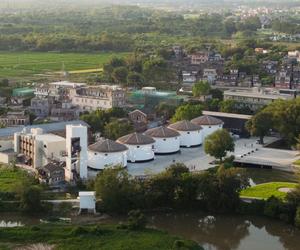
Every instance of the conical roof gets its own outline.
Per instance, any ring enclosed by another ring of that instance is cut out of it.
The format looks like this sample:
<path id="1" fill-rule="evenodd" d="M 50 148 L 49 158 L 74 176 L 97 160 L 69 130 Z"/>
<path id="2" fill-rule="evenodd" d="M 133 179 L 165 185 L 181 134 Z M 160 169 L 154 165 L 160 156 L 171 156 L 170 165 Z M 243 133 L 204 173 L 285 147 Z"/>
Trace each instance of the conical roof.
<path id="1" fill-rule="evenodd" d="M 171 129 L 164 126 L 160 126 L 160 127 L 150 129 L 145 132 L 145 134 L 152 137 L 161 138 L 167 138 L 176 137 L 180 135 L 177 131 Z"/>
<path id="2" fill-rule="evenodd" d="M 152 144 L 156 141 L 155 140 L 148 136 L 141 133 L 135 133 L 137 132 L 133 133 L 128 135 L 126 135 L 118 139 L 117 142 L 119 142 L 123 144 L 134 145 L 143 145 Z"/>
<path id="3" fill-rule="evenodd" d="M 202 125 L 219 125 L 223 124 L 223 121 L 214 117 L 205 115 L 203 116 L 201 116 L 196 118 L 190 121 L 194 124 L 199 125 L 201 126 Z"/>
<path id="4" fill-rule="evenodd" d="M 128 148 L 124 145 L 116 142 L 112 140 L 106 139 L 102 139 L 93 144 L 88 147 L 91 151 L 103 153 L 118 152 L 122 152 L 127 150 Z"/>
<path id="5" fill-rule="evenodd" d="M 203 128 L 200 126 L 195 124 L 190 122 L 191 121 L 185 120 L 181 121 L 180 121 L 173 124 L 169 125 L 169 128 L 179 131 L 195 131 L 200 130 Z"/>

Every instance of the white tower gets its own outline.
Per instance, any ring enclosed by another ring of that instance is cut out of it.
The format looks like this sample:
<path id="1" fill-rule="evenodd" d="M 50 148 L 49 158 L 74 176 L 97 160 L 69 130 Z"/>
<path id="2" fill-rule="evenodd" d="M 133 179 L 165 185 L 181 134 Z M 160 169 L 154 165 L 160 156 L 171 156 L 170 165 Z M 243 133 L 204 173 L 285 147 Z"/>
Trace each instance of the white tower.
<path id="1" fill-rule="evenodd" d="M 72 125 L 66 125 L 66 154 L 67 152 L 66 161 L 66 168 L 65 175 L 67 181 L 72 181 L 78 178 L 87 179 L 87 162 L 88 158 L 87 149 L 88 142 L 87 133 L 87 127 L 80 125 L 76 126 Z"/>

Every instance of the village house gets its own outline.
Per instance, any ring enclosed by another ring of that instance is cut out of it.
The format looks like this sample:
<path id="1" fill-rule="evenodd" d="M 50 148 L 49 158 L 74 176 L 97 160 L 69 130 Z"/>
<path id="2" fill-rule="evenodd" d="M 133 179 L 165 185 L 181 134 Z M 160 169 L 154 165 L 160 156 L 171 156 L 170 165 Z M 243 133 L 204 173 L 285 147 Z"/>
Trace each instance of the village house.
<path id="1" fill-rule="evenodd" d="M 99 86 L 83 87 L 71 90 L 70 95 L 73 105 L 78 107 L 80 111 L 93 111 L 99 109 L 108 109 L 116 107 L 124 107 L 126 103 L 125 100 L 125 90 L 118 86 L 102 85 Z"/>
<path id="2" fill-rule="evenodd" d="M 29 115 L 27 115 L 26 116 L 25 111 L 10 111 L 4 116 L 0 116 L 0 125 L 4 126 L 5 127 L 21 126 L 28 125 L 29 123 Z"/>
<path id="3" fill-rule="evenodd" d="M 54 161 L 50 161 L 50 162 L 46 164 L 46 165 L 37 169 L 39 179 L 40 183 L 43 183 L 54 186 L 63 183 L 65 180 L 65 170 L 64 168 L 65 164 L 64 162 Z"/>
<path id="4" fill-rule="evenodd" d="M 209 61 L 209 52 L 203 51 L 201 52 L 197 52 L 193 54 L 190 55 L 190 59 L 191 59 L 190 63 L 193 65 L 199 65 L 205 63 Z"/>
<path id="5" fill-rule="evenodd" d="M 277 88 L 286 89 L 290 89 L 291 87 L 292 76 L 290 70 L 286 68 L 282 67 L 277 73 L 275 79 L 275 87 Z"/>

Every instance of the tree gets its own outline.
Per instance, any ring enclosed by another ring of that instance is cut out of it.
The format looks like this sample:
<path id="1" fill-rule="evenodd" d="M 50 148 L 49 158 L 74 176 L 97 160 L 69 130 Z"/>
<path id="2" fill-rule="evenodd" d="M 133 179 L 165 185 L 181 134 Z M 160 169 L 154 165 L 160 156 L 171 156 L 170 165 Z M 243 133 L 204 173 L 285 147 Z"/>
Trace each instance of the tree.
<path id="1" fill-rule="evenodd" d="M 236 108 L 237 104 L 236 101 L 232 100 L 225 100 L 220 102 L 220 110 L 221 112 L 230 113 L 234 113 L 236 112 Z"/>
<path id="2" fill-rule="evenodd" d="M 134 131 L 134 129 L 131 123 L 127 121 L 120 121 L 116 119 L 106 124 L 104 128 L 104 136 L 112 140 L 115 140 Z"/>
<path id="3" fill-rule="evenodd" d="M 41 199 L 41 191 L 39 187 L 34 185 L 26 185 L 29 183 L 23 183 L 22 187 L 19 189 L 19 193 L 17 195 L 19 196 L 20 200 L 20 207 L 22 210 L 23 211 L 27 213 L 32 213 L 39 212 L 42 210 Z"/>
<path id="4" fill-rule="evenodd" d="M 175 106 L 167 104 L 166 102 L 163 102 L 159 103 L 155 108 L 156 113 L 158 116 L 162 116 L 166 119 L 168 119 L 174 115 L 176 108 Z"/>
<path id="5" fill-rule="evenodd" d="M 228 151 L 233 153 L 234 149 L 234 142 L 228 131 L 224 129 L 221 129 L 216 131 L 207 137 L 204 144 L 204 148 L 206 153 L 218 159 L 222 162 L 224 156 L 225 157 L 226 156 Z"/>
<path id="6" fill-rule="evenodd" d="M 133 183 L 130 178 L 126 170 L 119 166 L 117 166 L 110 168 L 105 168 L 102 172 L 98 174 L 95 180 L 95 189 L 97 197 L 101 198 L 104 207 L 107 211 L 118 212 L 124 212 L 128 211 L 132 208 L 134 196 L 134 188 Z"/>
<path id="7" fill-rule="evenodd" d="M 112 73 L 112 77 L 114 81 L 115 82 L 119 84 L 126 84 L 127 82 L 128 71 L 126 67 L 122 66 L 120 67 L 118 67 L 114 69 Z"/>
<path id="8" fill-rule="evenodd" d="M 263 144 L 264 142 L 264 137 L 268 134 L 270 130 L 273 126 L 273 115 L 268 112 L 264 111 L 260 111 L 247 122 L 246 125 L 247 130 L 254 136 L 259 136 L 259 140 L 260 144 Z"/>
<path id="9" fill-rule="evenodd" d="M 141 88 L 143 85 L 144 81 L 143 77 L 140 73 L 134 72 L 129 72 L 127 78 L 127 84 L 130 86 L 137 87 Z"/>
<path id="10" fill-rule="evenodd" d="M 193 96 L 195 97 L 199 97 L 204 95 L 208 95 L 210 92 L 211 88 L 208 82 L 206 81 L 201 81 L 195 84 L 194 85 L 192 89 Z"/>
<path id="11" fill-rule="evenodd" d="M 196 104 L 184 104 L 186 105 L 179 106 L 176 110 L 174 115 L 172 118 L 172 122 L 174 122 L 184 120 L 190 120 L 202 115 L 203 106 L 200 104 L 194 105 Z"/>

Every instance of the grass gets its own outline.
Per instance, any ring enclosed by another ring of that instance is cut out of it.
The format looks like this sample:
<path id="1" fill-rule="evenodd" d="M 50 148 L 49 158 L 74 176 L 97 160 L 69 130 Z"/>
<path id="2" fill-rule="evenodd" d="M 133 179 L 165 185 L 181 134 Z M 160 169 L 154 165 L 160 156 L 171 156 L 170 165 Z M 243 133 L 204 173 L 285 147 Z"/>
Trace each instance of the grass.
<path id="1" fill-rule="evenodd" d="M 13 249 L 18 246 L 27 246 L 33 244 L 41 243 L 55 246 L 55 249 L 59 249 L 66 250 L 70 249 L 74 250 L 79 249 L 124 250 L 156 250 L 183 249 L 198 250 L 203 249 L 192 241 L 183 240 L 177 237 L 169 235 L 165 232 L 149 229 L 137 231 L 132 231 L 125 229 L 120 229 L 116 226 L 110 225 L 86 226 L 81 227 L 75 226 L 68 226 L 42 225 L 38 226 L 0 229 L 0 249 Z"/>
<path id="2" fill-rule="evenodd" d="M 300 159 L 298 160 L 296 160 L 293 164 L 300 167 Z"/>
<path id="3" fill-rule="evenodd" d="M 286 193 L 284 192 L 279 191 L 280 188 L 295 188 L 297 185 L 297 183 L 285 182 L 270 182 L 268 183 L 260 184 L 246 189 L 241 191 L 240 196 L 243 198 L 252 198 L 267 199 L 271 197 L 272 196 L 274 196 L 278 198 L 283 199 L 286 197 Z"/>
<path id="4" fill-rule="evenodd" d="M 15 169 L 15 170 L 11 168 L 0 166 L 0 192 L 13 192 L 14 190 L 15 184 L 20 181 L 24 180 L 28 178 L 28 174 L 24 171 L 19 169 Z"/>
<path id="5" fill-rule="evenodd" d="M 66 71 L 71 71 L 77 72 L 83 70 L 82 74 L 91 72 L 100 71 L 104 63 L 108 62 L 112 57 L 117 56 L 125 56 L 129 53 L 115 53 L 104 52 L 94 53 L 69 53 L 35 52 L 0 52 L 0 78 L 16 78 L 32 76 L 37 74 L 41 74 L 56 73 L 62 70 L 63 66 Z"/>

